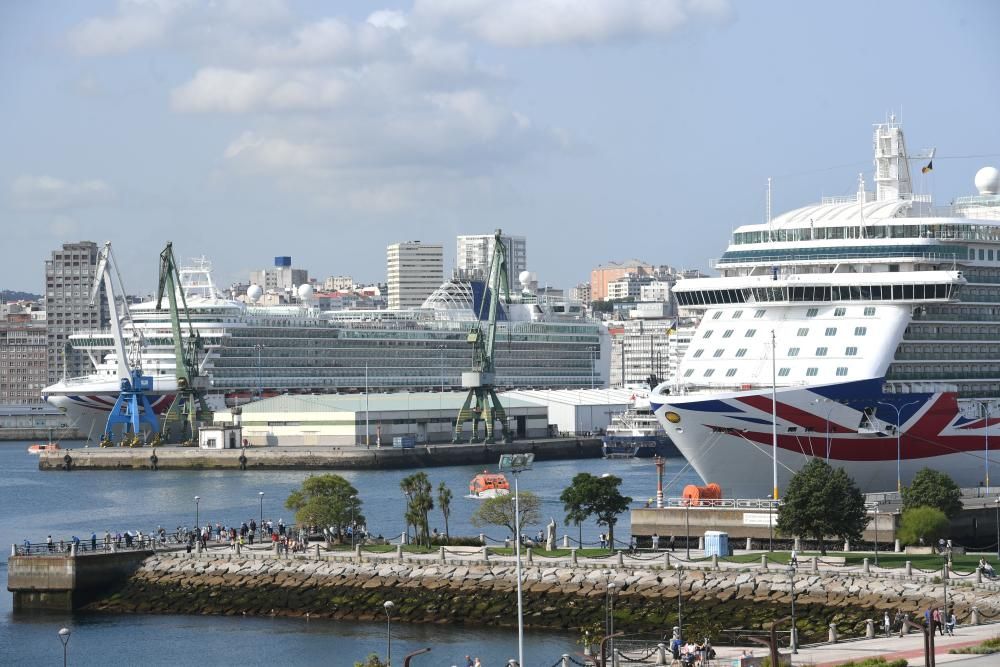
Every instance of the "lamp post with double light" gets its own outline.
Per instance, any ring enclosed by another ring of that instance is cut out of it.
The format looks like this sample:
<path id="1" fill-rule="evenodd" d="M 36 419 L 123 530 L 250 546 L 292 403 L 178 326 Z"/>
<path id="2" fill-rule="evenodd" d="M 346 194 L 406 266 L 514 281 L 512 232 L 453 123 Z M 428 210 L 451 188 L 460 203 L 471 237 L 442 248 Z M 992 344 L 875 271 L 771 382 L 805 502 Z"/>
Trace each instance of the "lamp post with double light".
<path id="1" fill-rule="evenodd" d="M 691 498 L 685 498 L 684 501 L 686 507 L 685 516 L 686 537 L 685 541 L 686 553 L 686 560 L 691 561 L 690 544 L 690 528 L 689 521 L 691 502 Z"/>
<path id="2" fill-rule="evenodd" d="M 879 510 L 879 504 L 876 500 L 875 505 L 875 513 L 874 528 L 875 532 L 874 551 L 874 563 L 877 567 L 879 564 L 879 541 L 878 532 Z"/>
<path id="3" fill-rule="evenodd" d="M 610 643 L 611 663 L 612 667 L 617 664 L 614 647 L 614 598 L 616 587 L 616 583 L 610 580 L 607 585 L 606 629 L 606 636 L 610 638 L 609 645 Z"/>
<path id="4" fill-rule="evenodd" d="M 67 663 L 68 642 L 71 636 L 71 632 L 68 628 L 64 627 L 58 631 L 58 635 L 64 649 L 64 667 L 66 667 Z"/>
<path id="5" fill-rule="evenodd" d="M 200 533 L 201 535 L 200 526 L 200 496 L 197 495 L 193 497 L 196 504 L 196 518 L 195 527 L 200 539 Z"/>
<path id="6" fill-rule="evenodd" d="M 387 619 L 387 658 L 386 663 L 387 667 L 391 667 L 391 614 L 395 604 L 390 600 L 386 600 L 383 604 Z"/>
<path id="7" fill-rule="evenodd" d="M 896 415 L 896 431 L 897 453 L 897 493 L 901 493 L 901 434 L 900 429 L 901 413 L 903 409 L 909 406 L 918 404 L 921 401 L 914 401 L 908 402 L 900 406 L 896 406 L 895 404 L 883 401 L 878 401 L 878 404 L 887 406 L 893 409 Z"/>
<path id="8" fill-rule="evenodd" d="M 985 443 L 985 492 L 987 496 L 990 494 L 990 487 L 989 438 L 990 416 L 992 407 L 991 403 L 987 400 L 975 401 L 982 408 L 985 421 L 984 435 Z"/>
<path id="9" fill-rule="evenodd" d="M 259 529 L 262 537 L 263 535 L 264 528 L 263 521 L 263 502 L 264 494 L 263 490 L 258 492 L 259 502 Z"/>
<path id="10" fill-rule="evenodd" d="M 795 566 L 790 564 L 787 568 L 787 572 L 790 578 L 791 608 L 791 623 L 790 646 L 792 654 L 797 654 L 797 636 L 795 616 Z"/>
<path id="11" fill-rule="evenodd" d="M 518 638 L 518 665 L 524 665 L 523 654 L 523 597 L 522 593 L 521 544 L 518 477 L 520 472 L 532 469 L 534 457 L 533 453 L 501 455 L 499 462 L 499 470 L 511 472 L 514 478 L 515 542 L 516 573 L 517 581 L 516 590 L 517 594 Z"/>
<path id="12" fill-rule="evenodd" d="M 997 540 L 997 558 L 1000 562 L 1000 496 L 999 494 L 995 501 L 996 507 L 996 518 Z"/>
<path id="13" fill-rule="evenodd" d="M 357 499 L 357 495 L 353 495 L 349 498 L 351 505 L 351 547 L 353 551 L 355 544 L 355 534 L 356 530 L 355 519 L 355 507 Z"/>

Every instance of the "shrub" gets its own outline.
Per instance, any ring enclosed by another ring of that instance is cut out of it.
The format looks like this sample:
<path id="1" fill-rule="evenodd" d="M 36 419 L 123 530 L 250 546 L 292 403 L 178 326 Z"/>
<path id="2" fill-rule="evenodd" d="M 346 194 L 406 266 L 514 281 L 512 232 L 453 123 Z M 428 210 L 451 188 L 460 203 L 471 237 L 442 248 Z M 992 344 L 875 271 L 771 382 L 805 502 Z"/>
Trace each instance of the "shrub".
<path id="1" fill-rule="evenodd" d="M 1000 636 L 998 636 L 984 641 L 976 646 L 952 649 L 948 653 L 959 654 L 977 654 L 982 655 L 1000 653 Z"/>

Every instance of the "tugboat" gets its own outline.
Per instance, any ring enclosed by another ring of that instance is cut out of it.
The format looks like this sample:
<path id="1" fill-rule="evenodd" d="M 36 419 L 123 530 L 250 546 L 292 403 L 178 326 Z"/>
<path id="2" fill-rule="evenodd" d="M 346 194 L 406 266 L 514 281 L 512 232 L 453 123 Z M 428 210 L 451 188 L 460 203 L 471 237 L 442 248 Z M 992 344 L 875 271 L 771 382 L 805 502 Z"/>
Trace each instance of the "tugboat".
<path id="1" fill-rule="evenodd" d="M 614 415 L 602 439 L 602 449 L 604 458 L 650 458 L 655 456 L 668 457 L 680 456 L 679 452 L 656 419 L 651 410 L 647 399 L 637 399 L 625 412 Z"/>
<path id="2" fill-rule="evenodd" d="M 479 499 L 493 498 L 504 495 L 508 495 L 510 491 L 509 483 L 504 475 L 500 473 L 490 473 L 486 471 L 477 475 L 470 481 L 469 488 L 469 497 Z"/>

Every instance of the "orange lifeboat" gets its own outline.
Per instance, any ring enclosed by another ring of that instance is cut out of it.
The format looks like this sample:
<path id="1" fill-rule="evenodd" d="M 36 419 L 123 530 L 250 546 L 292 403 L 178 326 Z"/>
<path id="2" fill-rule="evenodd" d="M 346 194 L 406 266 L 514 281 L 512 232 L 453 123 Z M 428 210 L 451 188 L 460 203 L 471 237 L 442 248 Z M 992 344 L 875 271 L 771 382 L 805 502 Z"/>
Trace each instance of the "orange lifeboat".
<path id="1" fill-rule="evenodd" d="M 498 473 L 489 473 L 486 471 L 477 475 L 470 481 L 469 490 L 469 496 L 473 498 L 492 498 L 510 493 L 510 487 L 505 475 Z"/>
<path id="2" fill-rule="evenodd" d="M 59 450 L 60 446 L 55 443 L 49 443 L 47 444 L 33 444 L 28 447 L 28 452 L 34 454 L 39 454 L 46 451 L 50 451 Z"/>
<path id="3" fill-rule="evenodd" d="M 693 501 L 695 501 L 690 504 L 699 505 L 702 500 L 717 500 L 722 498 L 722 491 L 720 486 L 715 483 L 711 483 L 704 486 L 700 486 L 691 484 L 686 486 L 683 490 L 682 494 L 682 498 Z"/>

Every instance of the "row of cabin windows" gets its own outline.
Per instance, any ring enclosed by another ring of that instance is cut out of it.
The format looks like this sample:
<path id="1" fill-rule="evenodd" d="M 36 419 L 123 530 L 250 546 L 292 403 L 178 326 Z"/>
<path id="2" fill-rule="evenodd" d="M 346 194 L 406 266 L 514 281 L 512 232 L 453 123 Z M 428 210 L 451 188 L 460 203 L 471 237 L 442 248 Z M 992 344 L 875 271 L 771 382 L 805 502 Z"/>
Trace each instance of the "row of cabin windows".
<path id="1" fill-rule="evenodd" d="M 874 317 L 877 309 L 873 306 L 868 306 L 863 308 L 863 315 L 866 317 Z M 833 317 L 840 317 L 846 316 L 847 312 L 847 308 L 843 307 L 838 307 L 834 309 Z M 806 317 L 811 318 L 817 317 L 819 312 L 819 308 L 809 308 L 806 313 Z M 732 313 L 731 319 L 741 319 L 743 310 L 737 310 Z M 767 309 L 758 309 L 755 313 L 754 317 L 759 318 L 763 317 Z M 724 311 L 716 311 L 713 315 L 712 319 L 719 319 Z"/>
<path id="2" fill-rule="evenodd" d="M 857 326 L 854 330 L 854 336 L 865 336 L 867 333 L 867 326 Z M 829 337 L 836 336 L 838 331 L 838 327 L 826 327 L 824 335 Z M 797 336 L 802 337 L 808 336 L 810 329 L 807 327 L 798 328 Z M 745 339 L 754 337 L 757 331 L 756 329 L 748 329 L 744 335 Z M 705 331 L 702 335 L 703 339 L 709 339 L 715 331 L 710 329 Z M 729 329 L 723 332 L 722 338 L 730 338 L 735 330 Z"/>
<path id="3" fill-rule="evenodd" d="M 814 377 L 818 375 L 819 368 L 815 367 L 808 367 L 805 374 L 808 377 Z M 841 377 L 847 376 L 848 372 L 848 367 L 836 367 L 836 376 Z M 791 370 L 789 367 L 782 367 L 778 372 L 778 377 L 789 377 Z M 703 373 L 703 377 L 713 377 L 715 370 L 714 368 L 708 368 Z M 737 372 L 737 368 L 729 368 L 726 373 L 726 377 L 731 377 L 735 376 Z M 694 369 L 687 369 L 684 374 L 684 377 L 689 377 L 694 373 Z"/>
<path id="4" fill-rule="evenodd" d="M 857 356 L 858 352 L 858 347 L 854 346 L 846 346 L 844 356 Z M 828 356 L 829 348 L 825 346 L 821 346 L 816 348 L 815 356 Z M 800 352 L 800 347 L 790 347 L 787 353 L 787 357 L 797 357 Z M 734 356 L 737 358 L 744 358 L 749 348 L 739 348 Z M 717 348 L 712 355 L 715 359 L 723 356 L 725 352 L 725 348 Z M 700 358 L 706 350 L 702 348 L 697 350 L 693 354 L 693 358 Z"/>
<path id="5" fill-rule="evenodd" d="M 802 286 L 784 286 L 761 288 L 749 288 L 714 290 L 700 290 L 676 293 L 679 306 L 717 305 L 749 303 L 751 302 L 846 301 L 937 299 L 951 299 L 952 284 L 907 284 L 903 285 Z"/>

